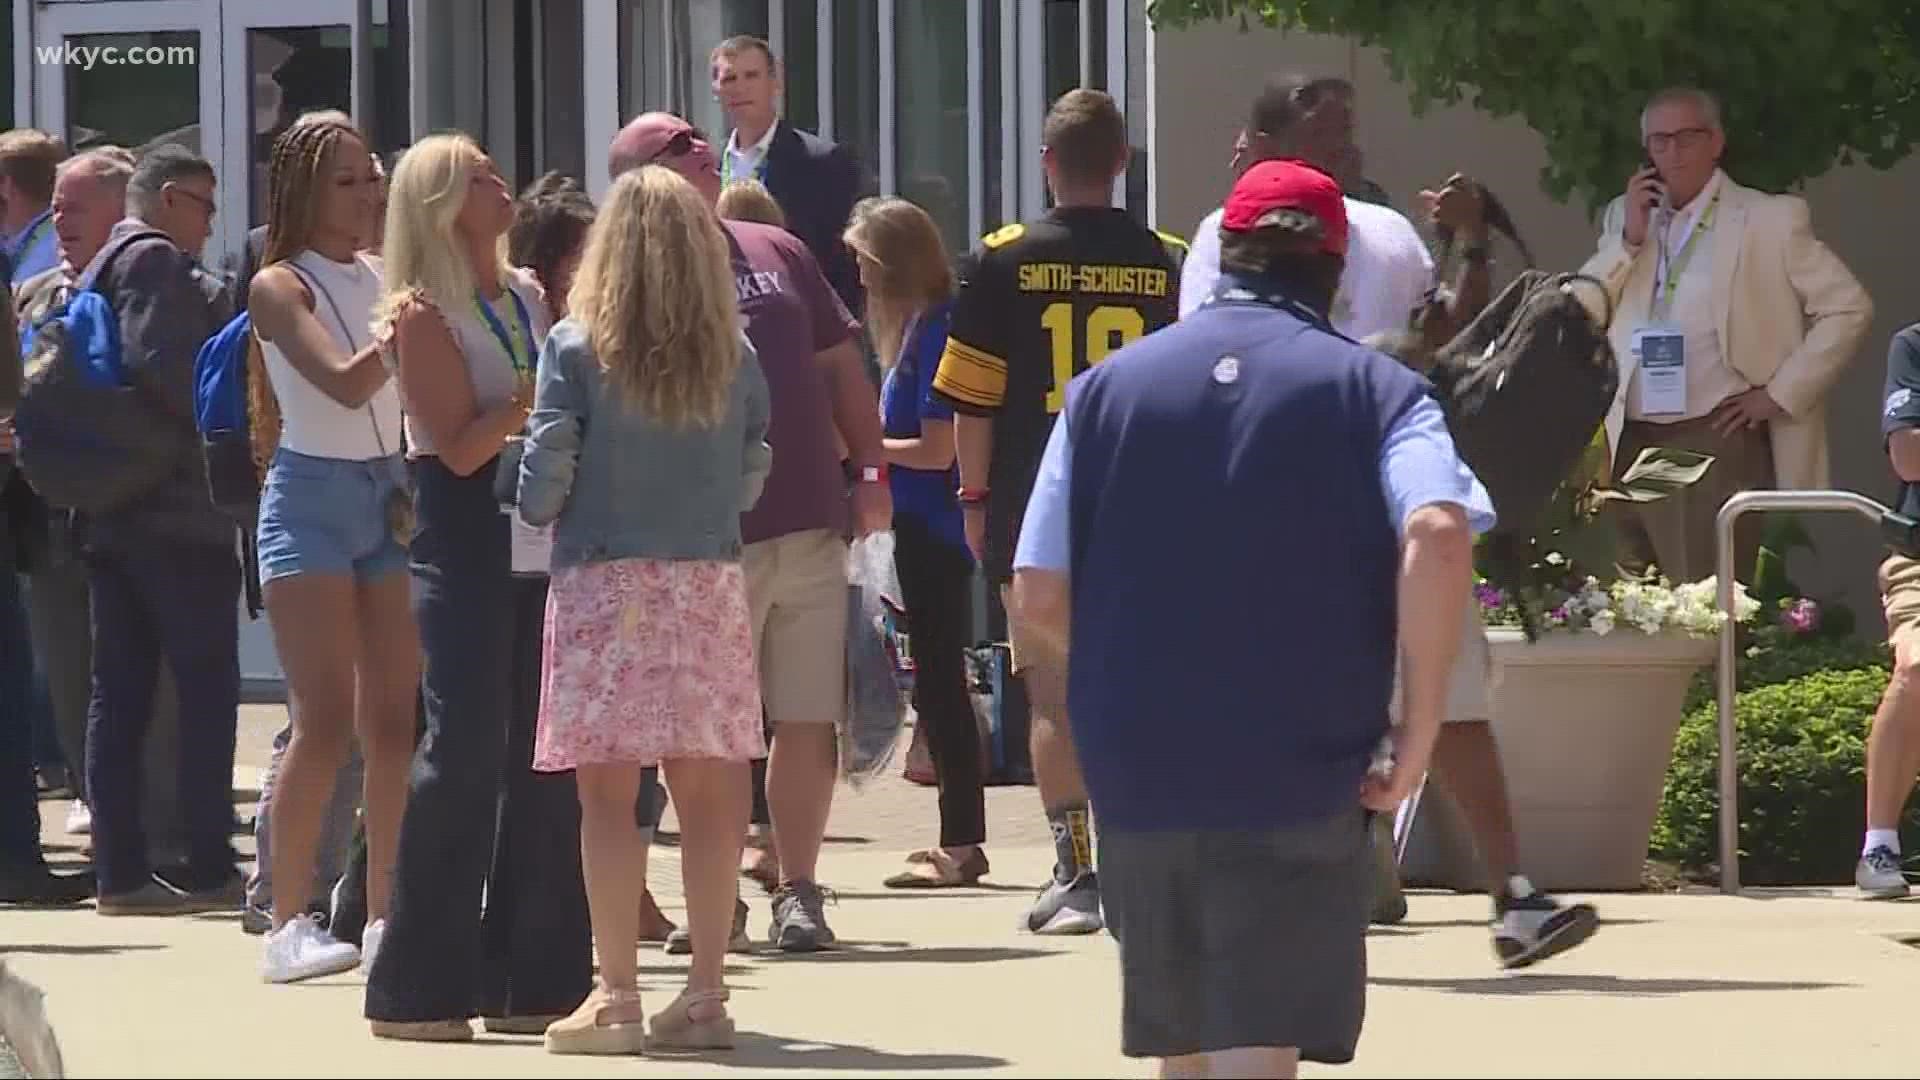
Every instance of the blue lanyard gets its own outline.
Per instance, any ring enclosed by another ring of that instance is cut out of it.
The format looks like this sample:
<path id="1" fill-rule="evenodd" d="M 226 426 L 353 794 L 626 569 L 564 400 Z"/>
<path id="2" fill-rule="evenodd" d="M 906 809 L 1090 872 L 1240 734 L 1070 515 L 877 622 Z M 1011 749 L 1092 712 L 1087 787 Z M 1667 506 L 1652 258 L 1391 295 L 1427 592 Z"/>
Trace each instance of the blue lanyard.
<path id="1" fill-rule="evenodd" d="M 515 373 L 526 374 L 532 369 L 533 338 L 529 314 L 517 291 L 508 285 L 504 290 L 513 300 L 520 329 L 524 331 L 529 356 L 523 362 L 517 339 L 511 334 L 479 291 L 475 289 L 476 304 L 489 329 L 505 350 Z"/>

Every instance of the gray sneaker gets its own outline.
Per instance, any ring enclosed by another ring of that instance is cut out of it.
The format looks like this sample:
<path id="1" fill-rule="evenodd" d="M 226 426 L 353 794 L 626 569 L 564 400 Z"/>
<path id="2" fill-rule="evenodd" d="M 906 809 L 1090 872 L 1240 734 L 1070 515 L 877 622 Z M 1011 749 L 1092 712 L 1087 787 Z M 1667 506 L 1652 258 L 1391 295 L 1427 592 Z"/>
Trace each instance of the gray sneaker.
<path id="1" fill-rule="evenodd" d="M 1903 870 L 1900 857 L 1883 844 L 1862 855 L 1856 866 L 1856 885 L 1866 899 L 1894 899 L 1907 896 L 1911 890 Z"/>
<path id="2" fill-rule="evenodd" d="M 811 952 L 834 947 L 837 941 L 824 916 L 825 893 L 816 883 L 808 881 L 785 882 L 773 898 L 773 918 L 769 933 L 769 943 L 785 952 Z"/>
<path id="3" fill-rule="evenodd" d="M 99 896 L 96 905 L 97 913 L 102 916 L 173 916 L 194 913 L 197 909 L 185 895 L 157 880 L 151 880 L 131 892 Z"/>
<path id="4" fill-rule="evenodd" d="M 748 907 L 744 901 L 736 899 L 733 914 L 732 928 L 727 952 L 739 954 L 752 954 L 754 947 L 747 930 Z M 686 927 L 679 927 L 669 933 L 665 942 L 664 951 L 670 955 L 686 955 L 692 952 L 690 932 Z"/>

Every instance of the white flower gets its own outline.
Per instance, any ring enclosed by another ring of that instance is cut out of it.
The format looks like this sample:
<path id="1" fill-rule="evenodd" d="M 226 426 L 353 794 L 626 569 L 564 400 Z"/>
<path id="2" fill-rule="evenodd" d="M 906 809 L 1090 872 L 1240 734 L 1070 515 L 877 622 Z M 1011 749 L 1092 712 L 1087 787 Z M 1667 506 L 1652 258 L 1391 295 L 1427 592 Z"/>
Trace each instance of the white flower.
<path id="1" fill-rule="evenodd" d="M 1566 564 L 1567 560 L 1565 556 L 1558 552 L 1551 552 L 1545 556 L 1546 563 L 1552 566 L 1561 566 Z"/>
<path id="2" fill-rule="evenodd" d="M 1591 619 L 1590 626 L 1596 635 L 1605 636 L 1614 629 L 1615 617 L 1611 611 L 1603 610 L 1594 614 Z"/>

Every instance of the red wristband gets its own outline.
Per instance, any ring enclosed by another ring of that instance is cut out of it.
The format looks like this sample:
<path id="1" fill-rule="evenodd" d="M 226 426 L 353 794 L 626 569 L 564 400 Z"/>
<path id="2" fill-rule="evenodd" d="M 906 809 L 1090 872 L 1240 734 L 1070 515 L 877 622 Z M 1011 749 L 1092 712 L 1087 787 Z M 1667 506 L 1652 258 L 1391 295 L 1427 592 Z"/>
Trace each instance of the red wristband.
<path id="1" fill-rule="evenodd" d="M 960 503 L 970 505 L 983 504 L 987 501 L 989 492 L 986 488 L 973 489 L 962 487 L 957 491 L 957 498 Z"/>

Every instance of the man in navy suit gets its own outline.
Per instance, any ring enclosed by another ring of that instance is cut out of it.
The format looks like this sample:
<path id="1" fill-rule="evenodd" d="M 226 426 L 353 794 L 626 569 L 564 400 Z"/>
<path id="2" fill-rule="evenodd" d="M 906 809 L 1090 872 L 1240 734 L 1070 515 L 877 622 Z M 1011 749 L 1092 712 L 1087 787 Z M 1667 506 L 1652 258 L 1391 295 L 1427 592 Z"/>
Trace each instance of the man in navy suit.
<path id="1" fill-rule="evenodd" d="M 714 49 L 709 61 L 714 93 L 734 126 L 719 161 L 723 183 L 756 178 L 768 188 L 787 216 L 787 228 L 807 245 L 837 294 L 857 318 L 865 308 L 855 260 L 841 239 L 855 201 L 870 189 L 861 168 L 847 148 L 783 121 L 776 110 L 782 87 L 781 69 L 767 41 L 746 35 L 729 38 Z"/>

